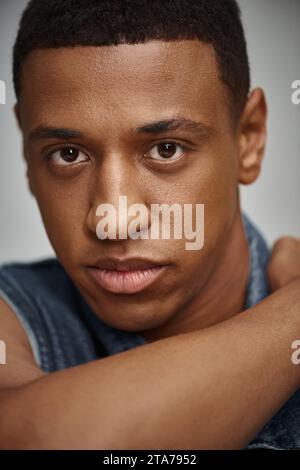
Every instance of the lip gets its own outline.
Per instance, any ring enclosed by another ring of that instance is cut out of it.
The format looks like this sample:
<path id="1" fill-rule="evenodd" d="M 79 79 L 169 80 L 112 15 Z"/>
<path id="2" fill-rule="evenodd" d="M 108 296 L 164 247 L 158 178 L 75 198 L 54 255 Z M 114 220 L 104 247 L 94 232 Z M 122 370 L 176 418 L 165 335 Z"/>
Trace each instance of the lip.
<path id="1" fill-rule="evenodd" d="M 96 262 L 94 266 L 89 266 L 90 273 L 98 285 L 111 293 L 122 294 L 132 294 L 140 292 L 148 287 L 156 281 L 165 270 L 168 265 L 143 259 L 135 258 L 124 260 L 109 258 L 104 258 Z"/>

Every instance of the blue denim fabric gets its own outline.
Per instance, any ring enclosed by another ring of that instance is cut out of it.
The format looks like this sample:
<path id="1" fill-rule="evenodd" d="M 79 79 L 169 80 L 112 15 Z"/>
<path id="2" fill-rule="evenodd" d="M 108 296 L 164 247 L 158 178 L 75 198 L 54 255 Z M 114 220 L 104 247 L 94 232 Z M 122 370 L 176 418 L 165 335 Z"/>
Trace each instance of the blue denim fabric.
<path id="1" fill-rule="evenodd" d="M 115 354 L 145 344 L 146 340 L 136 333 L 126 332 L 106 325 L 90 308 L 59 262 L 55 258 L 31 263 L 17 263 L 2 265 L 0 269 L 0 295 L 11 307 L 22 324 L 30 342 L 36 362 L 45 372 L 49 373 Z M 300 448 L 300 389 L 282 408 L 248 445 L 249 449 L 259 448 L 278 449 Z M 268 286 L 266 278 L 266 270 L 269 254 L 267 245 L 256 227 L 244 216 L 244 224 L 248 241 L 251 261 L 245 307 L 248 308 L 256 304 L 268 295 Z M 9 362 L 9 349 L 7 354 Z"/>

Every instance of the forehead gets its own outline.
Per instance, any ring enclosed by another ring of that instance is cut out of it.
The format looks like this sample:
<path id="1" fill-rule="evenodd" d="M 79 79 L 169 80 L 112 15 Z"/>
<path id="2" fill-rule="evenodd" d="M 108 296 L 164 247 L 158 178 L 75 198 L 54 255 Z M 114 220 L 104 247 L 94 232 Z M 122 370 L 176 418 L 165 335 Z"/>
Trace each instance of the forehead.
<path id="1" fill-rule="evenodd" d="M 211 46 L 195 40 L 169 42 L 159 41 L 152 41 L 144 44 L 97 47 L 82 47 L 36 50 L 29 54 L 23 66 L 21 80 L 21 106 L 26 125 L 33 127 L 44 122 L 55 125 L 61 120 L 78 118 L 101 121 L 107 122 L 112 118 L 117 121 L 135 124 L 145 121 L 170 115 L 183 115 L 201 118 L 208 123 L 228 115 L 229 99 L 227 88 L 220 79 L 220 74 L 214 50 Z"/>

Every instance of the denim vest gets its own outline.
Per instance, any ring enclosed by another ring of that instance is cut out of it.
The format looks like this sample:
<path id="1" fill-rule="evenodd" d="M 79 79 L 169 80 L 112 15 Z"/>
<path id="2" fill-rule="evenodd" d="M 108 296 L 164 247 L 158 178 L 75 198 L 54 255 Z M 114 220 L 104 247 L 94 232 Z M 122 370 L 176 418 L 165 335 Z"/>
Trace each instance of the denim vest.
<path id="1" fill-rule="evenodd" d="M 44 372 L 49 373 L 122 352 L 146 343 L 146 340 L 136 333 L 119 330 L 104 323 L 90 308 L 57 259 L 48 259 L 36 262 L 5 264 L 0 267 L 0 295 L 13 310 L 27 334 L 36 362 Z M 247 446 L 248 449 L 262 448 L 275 449 L 300 448 L 300 388 L 292 397 Z M 245 215 L 243 219 L 249 246 L 250 260 L 250 269 L 245 308 L 251 307 L 268 295 L 268 287 L 266 277 L 266 269 L 269 253 L 266 243 L 257 229 Z M 9 361 L 9 350 L 7 350 L 7 361 Z"/>

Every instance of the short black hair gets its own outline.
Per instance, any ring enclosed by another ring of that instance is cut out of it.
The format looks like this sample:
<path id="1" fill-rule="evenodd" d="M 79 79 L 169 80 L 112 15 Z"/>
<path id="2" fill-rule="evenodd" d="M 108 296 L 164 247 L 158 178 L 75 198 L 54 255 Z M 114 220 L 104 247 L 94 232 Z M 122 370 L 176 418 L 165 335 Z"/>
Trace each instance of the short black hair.
<path id="1" fill-rule="evenodd" d="M 214 47 L 219 67 L 221 80 L 227 85 L 231 93 L 234 112 L 240 114 L 246 102 L 250 86 L 250 72 L 246 41 L 239 6 L 235 0 L 31 0 L 23 13 L 14 47 L 13 62 L 13 77 L 17 99 L 21 92 L 20 77 L 22 65 L 27 55 L 33 50 L 40 49 L 79 46 L 104 46 L 143 43 L 152 40 L 163 40 L 168 41 L 190 39 L 198 39 Z"/>

